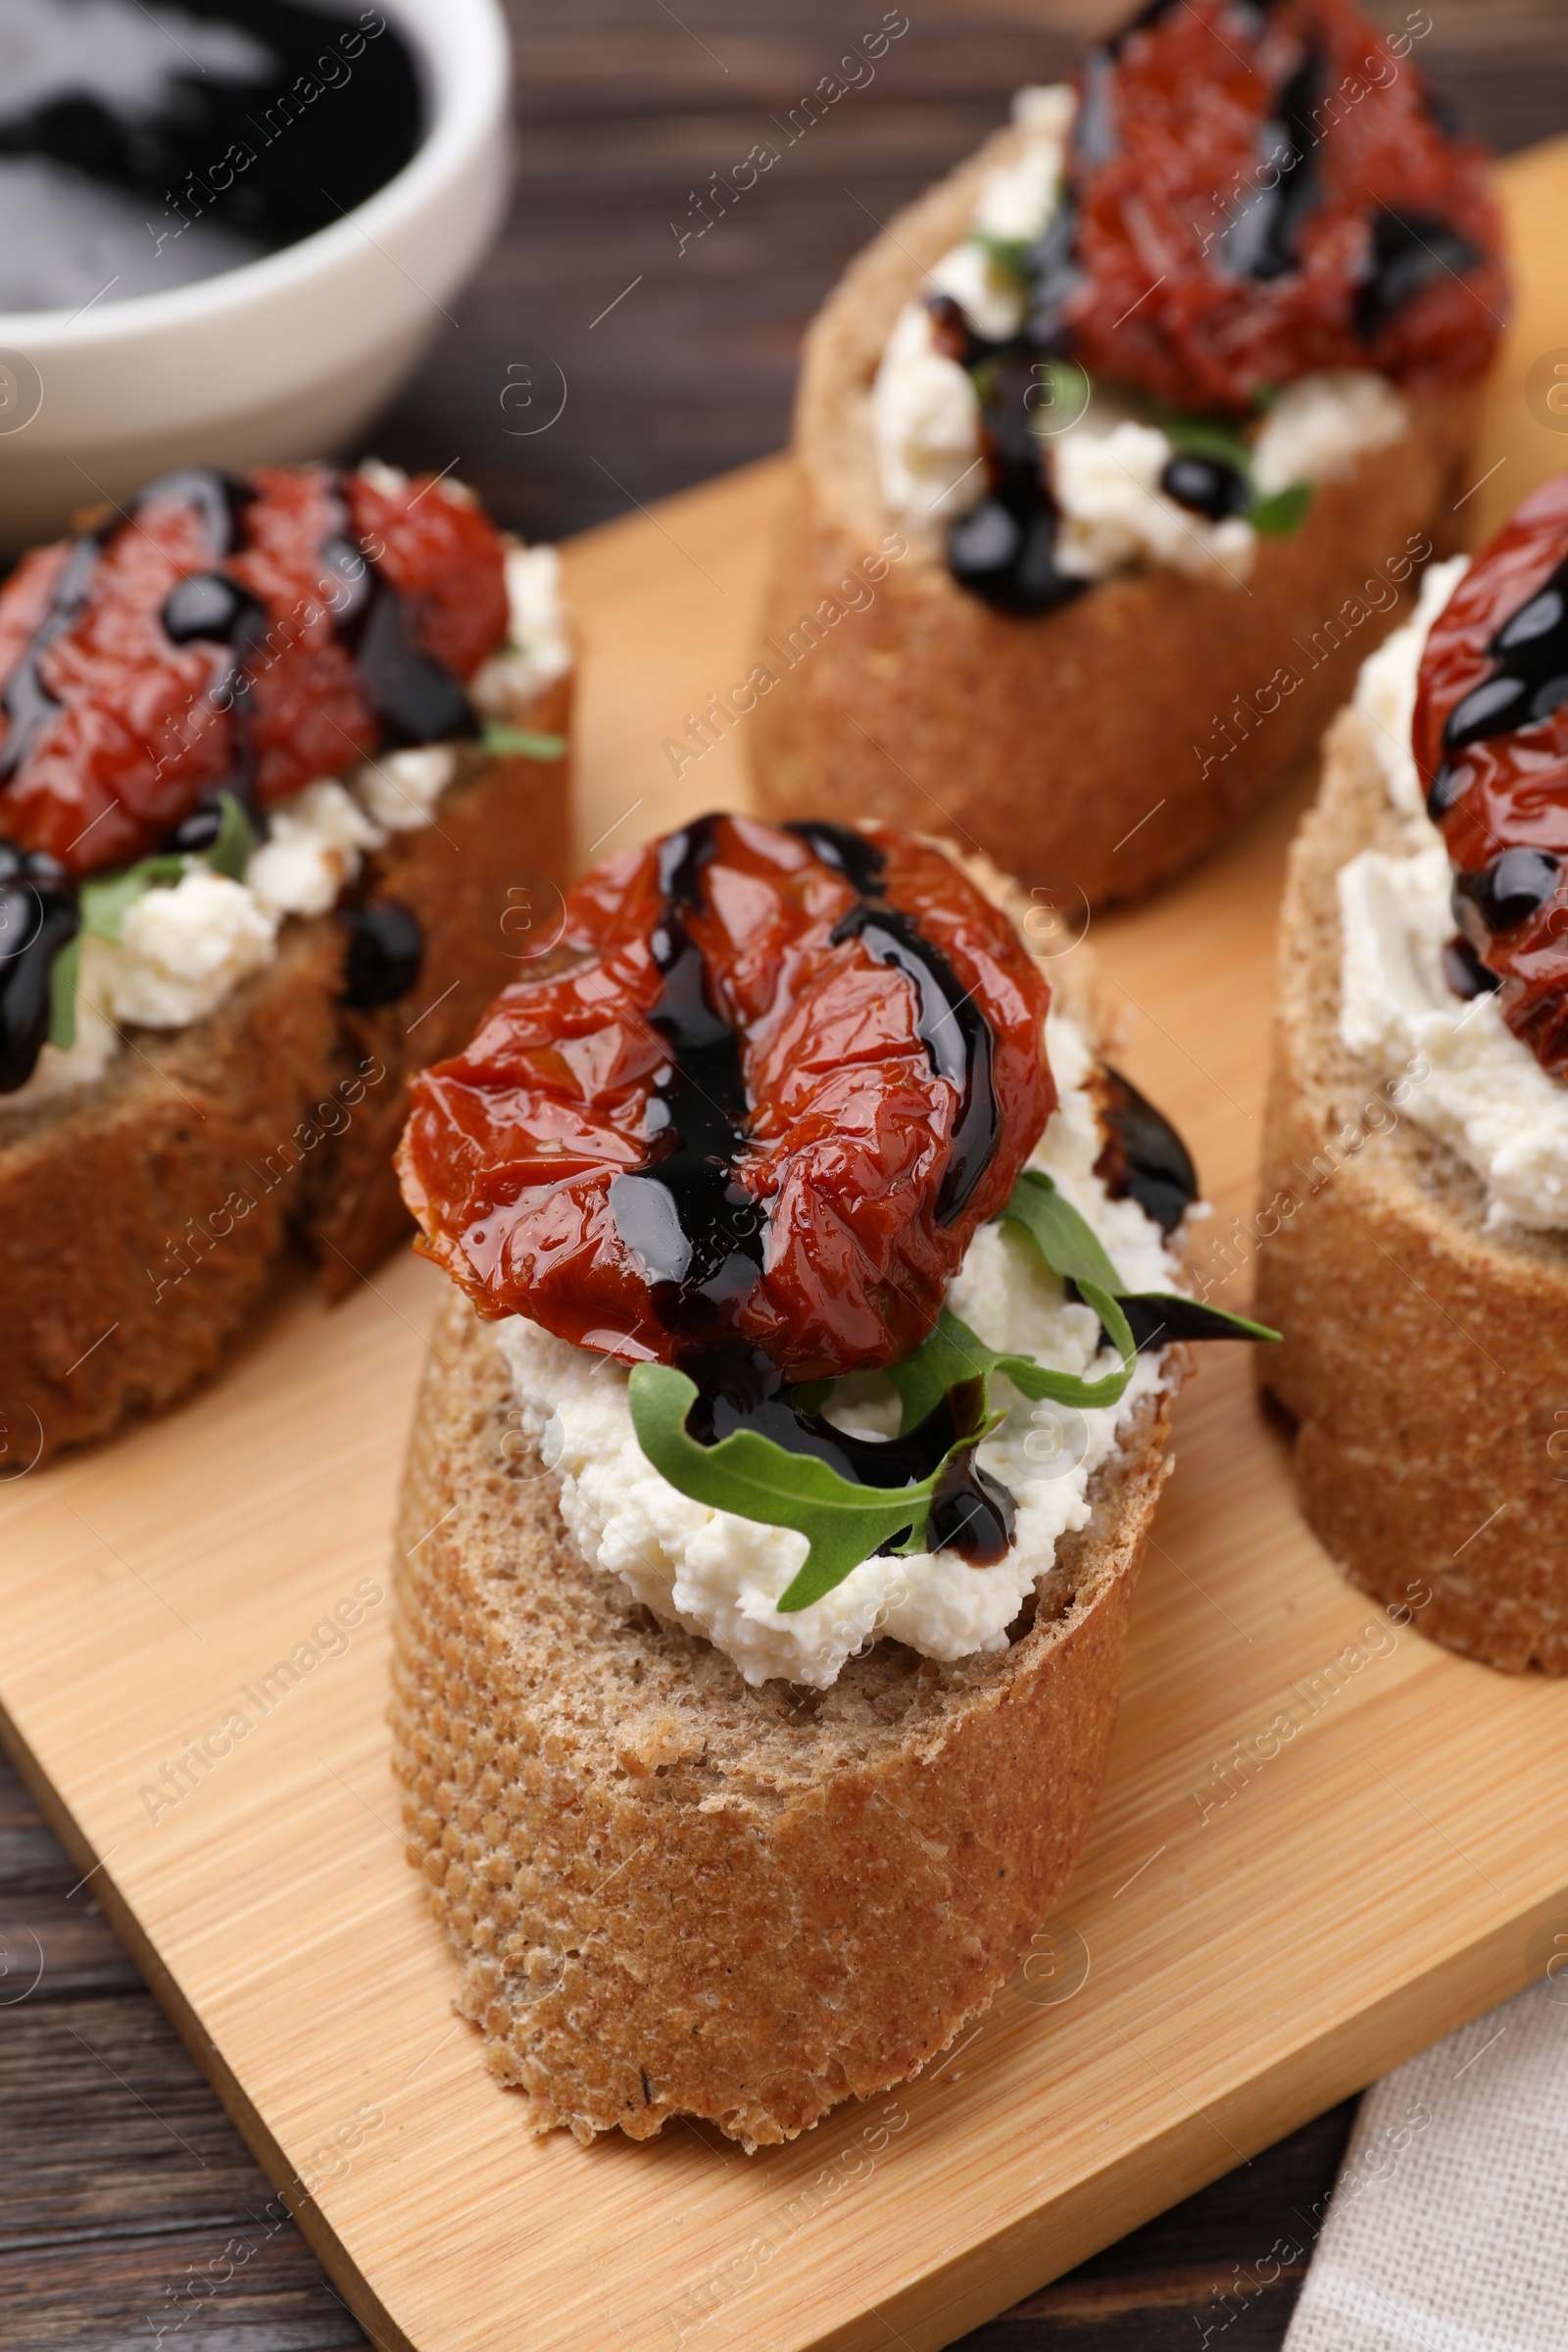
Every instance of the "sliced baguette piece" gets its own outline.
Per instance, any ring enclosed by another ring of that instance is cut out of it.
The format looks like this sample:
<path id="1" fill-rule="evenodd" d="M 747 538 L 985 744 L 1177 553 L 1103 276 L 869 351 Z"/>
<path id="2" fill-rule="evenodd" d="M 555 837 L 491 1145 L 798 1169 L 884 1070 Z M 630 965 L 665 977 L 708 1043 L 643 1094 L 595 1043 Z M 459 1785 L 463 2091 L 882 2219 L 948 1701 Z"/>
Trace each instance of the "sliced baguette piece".
<path id="1" fill-rule="evenodd" d="M 869 415 L 869 392 L 894 323 L 927 269 L 966 233 L 986 172 L 1016 154 L 1019 132 L 1007 128 L 903 213 L 853 264 L 808 333 L 795 416 L 793 466 L 766 601 L 760 661 L 776 676 L 745 726 L 758 810 L 775 818 L 819 809 L 829 779 L 836 813 L 959 831 L 1026 881 L 1067 876 L 1094 903 L 1129 897 L 1169 876 L 1208 847 L 1313 747 L 1377 639 L 1403 616 L 1388 575 L 1427 534 L 1439 553 L 1475 423 L 1479 391 L 1470 385 L 1414 400 L 1411 432 L 1319 490 L 1303 524 L 1289 538 L 1261 539 L 1245 588 L 1153 567 L 1118 574 L 1052 612 L 1018 619 L 998 612 L 952 580 L 942 554 L 911 550 L 877 579 L 868 605 L 863 567 L 895 526 L 882 502 Z M 1300 681 L 1284 692 L 1270 685 L 1281 668 Z M 1380 611 L 1356 599 L 1365 580 Z"/>
<path id="2" fill-rule="evenodd" d="M 942 1665 L 883 1640 L 819 1694 L 772 1682 L 753 1690 L 715 1646 L 656 1620 L 615 1578 L 588 1565 L 562 1526 L 555 1487 L 523 1434 L 491 1329 L 455 1291 L 441 1313 L 416 1419 L 398 1524 L 394 1738 L 409 1846 L 464 1969 L 458 2008 L 483 2032 L 489 2070 L 527 2094 L 529 2128 L 651 2137 L 671 2115 L 695 2116 L 750 2148 L 794 2137 L 845 2097 L 869 2095 L 915 2075 L 983 2008 L 1021 1961 L 1073 1868 L 1099 1795 L 1117 1709 L 1130 1599 L 1150 1519 L 1165 1477 L 1171 1388 L 1152 1397 L 1091 1486 L 1092 1522 L 1063 1541 L 1008 1651 Z"/>
<path id="3" fill-rule="evenodd" d="M 285 923 L 274 961 L 240 985 L 210 1016 L 181 1030 L 135 1030 L 101 1079 L 68 1096 L 0 1105 L 0 1410 L 9 1468 L 24 1469 L 61 1446 L 103 1436 L 132 1412 L 164 1406 L 212 1370 L 264 1293 L 292 1238 L 306 1244 L 327 1296 L 340 1296 L 411 1227 L 390 1163 L 414 1072 L 466 1041 L 488 1001 L 518 971 L 516 928 L 504 929 L 509 888 L 542 877 L 564 888 L 569 867 L 569 757 L 549 762 L 466 747 L 429 826 L 396 833 L 365 861 L 363 892 L 397 899 L 417 914 L 425 944 L 420 975 L 409 997 L 368 1012 L 340 1002 L 345 937 L 334 913 Z M 528 726 L 549 734 L 569 732 L 570 673 L 540 692 L 525 715 Z"/>
<path id="4" fill-rule="evenodd" d="M 1340 1042 L 1341 936 L 1336 875 L 1363 848 L 1404 851 L 1363 718 L 1348 710 L 1327 737 L 1322 792 L 1293 847 L 1281 922 L 1281 963 L 1264 1147 L 1255 1313 L 1284 1332 L 1284 1344 L 1259 1355 L 1259 1376 L 1296 1420 L 1295 1468 L 1302 1507 L 1319 1539 L 1355 1584 L 1393 1606 L 1412 1608 L 1419 1629 L 1449 1647 L 1503 1669 L 1568 1674 L 1568 1236 L 1484 1230 L 1486 1189 L 1465 1163 L 1398 1107 L 1408 1095 Z"/>
<path id="5" fill-rule="evenodd" d="M 1143 1404 L 1090 1485 L 1091 1522 L 1065 1539 L 1024 1604 L 1008 1650 L 943 1665 L 885 1638 L 849 1662 L 827 1691 L 747 1684 L 724 1652 L 638 1605 L 619 1579 L 586 1563 L 561 1519 L 557 1486 L 525 1432 L 491 1327 L 455 1292 L 438 1322 L 416 1419 L 397 1526 L 394 1743 L 409 1843 L 464 1970 L 459 2009 L 482 2030 L 490 2071 L 526 2093 L 530 2129 L 651 2136 L 673 2114 L 706 2120 L 750 2148 L 796 2136 L 847 2096 L 865 2096 L 918 2074 L 1014 1971 L 1071 1873 L 1096 1807 L 1116 1714 L 1129 1607 L 1149 1524 L 1166 1476 L 1170 1413 L 1188 1351 L 1168 1350 L 1163 1387 Z M 1083 947 L 1053 966 L 1053 995 L 1092 1037 L 1106 1037 L 1098 968 Z M 969 878 L 1016 916 L 1029 909 L 1004 875 L 974 858 Z"/>

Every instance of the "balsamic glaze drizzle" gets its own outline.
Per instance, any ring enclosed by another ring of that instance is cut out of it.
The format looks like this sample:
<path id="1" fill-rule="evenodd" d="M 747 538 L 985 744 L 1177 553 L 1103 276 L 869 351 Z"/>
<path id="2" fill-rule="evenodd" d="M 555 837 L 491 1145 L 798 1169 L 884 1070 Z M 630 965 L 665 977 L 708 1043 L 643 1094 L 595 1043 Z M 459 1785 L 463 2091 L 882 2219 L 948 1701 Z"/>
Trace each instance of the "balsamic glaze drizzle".
<path id="1" fill-rule="evenodd" d="M 0 841 L 0 1096 L 18 1090 L 30 1076 L 49 1033 L 51 1012 L 51 978 L 54 959 L 79 929 L 79 911 L 74 884 L 62 866 L 46 854 L 22 852 Z"/>
<path id="2" fill-rule="evenodd" d="M 207 692 L 224 698 L 232 720 L 230 771 L 206 791 L 170 839 L 172 850 L 199 855 L 220 831 L 222 796 L 233 796 L 260 830 L 251 667 L 269 639 L 269 615 L 260 599 L 220 566 L 243 545 L 245 512 L 258 495 L 248 483 L 213 467 L 191 466 L 172 470 L 144 486 L 133 501 L 130 519 L 155 505 L 184 501 L 201 514 L 212 567 L 176 580 L 161 610 L 163 627 L 172 645 L 208 642 L 226 649 L 227 660 L 216 664 Z M 476 737 L 480 723 L 458 678 L 415 643 L 403 600 L 354 539 L 339 475 L 332 475 L 332 521 L 320 551 L 322 591 L 330 593 L 336 633 L 350 648 L 364 698 L 391 746 Z M 48 859 L 24 867 L 21 854 L 0 838 L 0 1093 L 16 1090 L 30 1076 L 48 1032 L 48 967 L 77 928 L 74 885 Z M 0 788 L 11 779 L 62 706 L 42 678 L 39 658 L 77 620 L 88 603 L 111 524 L 77 535 L 57 577 L 49 604 L 0 692 L 7 727 L 0 753 Z M 405 908 L 364 909 L 351 922 L 347 1001 L 365 1006 L 391 1001 L 416 979 L 423 947 L 416 918 Z M 13 901 L 21 890 L 43 908 L 25 950 L 7 950 L 4 927 L 21 919 Z"/>
<path id="3" fill-rule="evenodd" d="M 679 1359 L 703 1387 L 712 1374 L 708 1358 L 733 1342 L 734 1312 L 755 1288 L 762 1266 L 764 1214 L 735 1178 L 736 1165 L 748 1146 L 744 1124 L 748 1108 L 737 1036 L 711 999 L 704 956 L 687 929 L 686 916 L 701 908 L 701 872 L 716 850 L 716 817 L 709 815 L 665 839 L 660 849 L 660 880 L 665 904 L 649 945 L 663 986 L 647 1021 L 671 1048 L 671 1059 L 653 1096 L 662 1120 L 647 1169 L 613 1179 L 609 1200 L 621 1240 L 644 1261 L 656 1312 L 667 1330 L 689 1344 Z"/>
<path id="4" fill-rule="evenodd" d="M 1364 341 L 1374 341 L 1406 302 L 1445 271 L 1459 276 L 1482 262 L 1485 256 L 1467 237 L 1441 219 L 1379 207 L 1372 218 L 1371 273 L 1358 291 L 1355 312 L 1355 331 Z"/>
<path id="5" fill-rule="evenodd" d="M 917 1029 L 935 1074 L 951 1081 L 960 1093 L 952 1155 L 938 1196 L 937 1214 L 947 1224 L 961 1214 L 996 1152 L 1001 1117 L 993 1080 L 993 1035 L 972 992 L 963 990 L 946 957 L 923 936 L 915 920 L 880 897 L 885 861 L 873 842 L 846 827 L 807 820 L 783 827 L 806 842 L 819 859 L 843 873 L 860 895 L 861 904 L 842 916 L 832 934 L 833 945 L 858 936 L 876 961 L 903 972 L 914 986 L 919 1006 Z"/>
<path id="6" fill-rule="evenodd" d="M 8 723 L 4 743 L 0 747 L 0 784 L 10 780 L 41 731 L 62 708 L 43 680 L 38 660 L 50 644 L 74 624 L 87 603 L 103 543 L 103 533 L 91 532 L 76 539 L 57 579 L 49 605 L 6 683 L 0 701 Z"/>
<path id="7" fill-rule="evenodd" d="M 662 986 L 647 1022 L 671 1047 L 671 1059 L 654 1091 L 662 1120 L 645 1169 L 613 1178 L 608 1198 L 620 1239 L 645 1265 L 655 1313 L 679 1343 L 675 1361 L 699 1386 L 687 1426 L 699 1443 L 713 1445 L 740 1428 L 752 1428 L 788 1451 L 821 1458 L 851 1483 L 894 1487 L 926 1479 L 978 1418 L 979 1384 L 956 1386 L 918 1429 L 887 1442 L 855 1438 L 796 1404 L 769 1356 L 735 1340 L 735 1313 L 760 1278 L 766 1236 L 765 1213 L 737 1180 L 749 1110 L 737 1035 L 713 1001 L 705 959 L 686 919 L 702 909 L 702 873 L 717 850 L 717 816 L 708 814 L 661 843 L 659 881 L 664 904 L 649 944 Z M 907 916 L 879 898 L 886 860 L 873 842 L 847 827 L 809 820 L 785 827 L 859 893 L 859 903 L 834 927 L 833 941 L 859 936 L 875 959 L 906 974 L 918 992 L 920 1035 L 936 1072 L 961 1087 L 961 1108 L 937 1209 L 948 1219 L 960 1212 L 995 1150 L 1000 1120 L 992 1080 L 991 1029 L 943 957 Z M 983 1565 L 1004 1557 L 1012 1537 L 1012 1498 L 965 1453 L 951 1467 L 932 1505 L 931 1539 Z"/>
<path id="8" fill-rule="evenodd" d="M 1321 137 L 1312 120 L 1324 77 L 1321 51 L 1311 46 L 1278 92 L 1274 110 L 1259 129 L 1256 145 L 1259 164 L 1275 171 L 1276 178 L 1244 201 L 1224 231 L 1221 247 L 1230 270 L 1263 283 L 1298 269 L 1299 229 L 1319 198 L 1318 149 Z"/>
<path id="9" fill-rule="evenodd" d="M 1167 1238 L 1199 1195 L 1198 1174 L 1184 1142 L 1169 1121 L 1120 1073 L 1103 1064 L 1095 1096 L 1106 1143 L 1094 1167 L 1112 1198 L 1132 1197 Z"/>
<path id="10" fill-rule="evenodd" d="M 1428 793 L 1427 810 L 1436 823 L 1460 797 L 1468 778 L 1453 757 L 1476 743 L 1536 725 L 1568 703 L 1568 562 L 1566 558 L 1540 588 L 1503 622 L 1487 647 L 1494 665 L 1491 674 L 1461 699 L 1446 718 L 1442 739 L 1445 758 Z M 1555 894 L 1560 860 L 1547 851 L 1514 846 L 1478 872 L 1455 872 L 1452 908 L 1462 936 L 1444 950 L 1445 974 L 1453 993 L 1466 999 L 1501 985 L 1481 961 L 1488 935 L 1510 929 L 1531 917 Z"/>
<path id="11" fill-rule="evenodd" d="M 360 688 L 389 746 L 396 747 L 476 737 L 482 731 L 471 704 L 457 676 L 415 642 L 402 598 L 353 538 L 348 511 L 334 476 L 334 518 L 319 551 L 323 583 L 334 590 L 334 632 L 352 652 Z"/>

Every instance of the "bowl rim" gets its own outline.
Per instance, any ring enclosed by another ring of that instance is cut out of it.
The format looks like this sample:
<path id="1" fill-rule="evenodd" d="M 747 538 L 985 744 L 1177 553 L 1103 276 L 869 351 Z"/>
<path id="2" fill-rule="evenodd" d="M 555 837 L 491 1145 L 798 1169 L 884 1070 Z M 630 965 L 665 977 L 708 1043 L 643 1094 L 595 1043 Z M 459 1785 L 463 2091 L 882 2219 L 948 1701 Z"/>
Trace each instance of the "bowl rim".
<path id="1" fill-rule="evenodd" d="M 285 247 L 181 287 L 128 297 L 98 310 L 0 311 L 0 347 L 20 350 L 35 362 L 46 353 L 82 349 L 195 323 L 206 325 L 278 297 L 287 299 L 331 274 L 359 248 L 404 232 L 468 168 L 505 120 L 510 89 L 510 46 L 498 0 L 371 0 L 375 11 L 394 23 L 416 53 L 432 118 L 416 150 L 393 177 L 337 220 Z M 343 24 L 358 29 L 358 16 L 344 12 Z"/>

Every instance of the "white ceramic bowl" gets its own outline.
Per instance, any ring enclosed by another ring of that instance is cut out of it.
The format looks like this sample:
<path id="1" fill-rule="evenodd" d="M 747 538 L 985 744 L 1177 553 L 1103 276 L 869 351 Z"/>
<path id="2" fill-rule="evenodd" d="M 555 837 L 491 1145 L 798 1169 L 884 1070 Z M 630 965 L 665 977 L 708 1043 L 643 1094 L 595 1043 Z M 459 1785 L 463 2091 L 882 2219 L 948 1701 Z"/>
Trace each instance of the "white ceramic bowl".
<path id="1" fill-rule="evenodd" d="M 142 482 L 179 463 L 235 466 L 319 457 L 347 448 L 441 335 L 452 335 L 451 299 L 494 236 L 506 196 L 509 50 L 497 0 L 379 0 L 420 62 L 428 119 L 426 138 L 403 172 L 339 221 L 276 253 L 182 288 L 94 307 L 74 319 L 66 312 L 0 313 L 0 543 L 9 551 L 59 534 L 72 511 L 104 497 L 121 502 Z"/>

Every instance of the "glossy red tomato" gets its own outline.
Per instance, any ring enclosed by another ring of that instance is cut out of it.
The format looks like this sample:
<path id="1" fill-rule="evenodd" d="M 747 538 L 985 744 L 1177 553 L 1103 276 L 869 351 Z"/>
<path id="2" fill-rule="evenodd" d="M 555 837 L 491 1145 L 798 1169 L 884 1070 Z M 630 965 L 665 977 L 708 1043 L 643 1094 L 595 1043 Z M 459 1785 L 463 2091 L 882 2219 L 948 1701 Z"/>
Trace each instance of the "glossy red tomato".
<path id="1" fill-rule="evenodd" d="M 728 1347 L 762 1350 L 790 1381 L 896 1362 L 927 1334 L 977 1225 L 1003 1205 L 1055 1101 L 1042 1034 L 1050 991 L 1011 925 L 936 848 L 879 826 L 837 838 L 876 868 L 859 889 L 828 839 L 721 816 L 600 866 L 570 894 L 562 971 L 516 982 L 496 1001 L 468 1050 L 417 1079 L 399 1168 L 425 1250 L 461 1282 L 484 1315 L 523 1314 L 565 1339 L 622 1358 L 689 1362 Z"/>
<path id="2" fill-rule="evenodd" d="M 1429 389 L 1478 374 L 1495 342 L 1506 306 L 1498 219 L 1480 143 L 1450 135 L 1438 122 L 1406 37 L 1403 57 L 1343 0 L 1274 0 L 1266 8 L 1219 0 L 1176 0 L 1138 19 L 1089 69 L 1072 171 L 1082 282 L 1065 307 L 1074 352 L 1092 371 L 1143 387 L 1181 408 L 1246 413 L 1259 390 L 1327 368 L 1373 368 L 1411 388 Z"/>
<path id="3" fill-rule="evenodd" d="M 402 600 L 412 641 L 463 680 L 507 637 L 508 613 L 501 539 L 483 512 L 441 495 L 428 476 L 392 490 L 318 467 L 258 469 L 234 510 L 232 549 L 214 545 L 213 511 L 178 475 L 143 498 L 97 545 L 87 538 L 31 552 L 0 592 L 0 668 L 7 710 L 0 723 L 0 838 L 52 854 L 78 874 L 124 863 L 161 846 L 207 790 L 235 774 L 242 722 L 257 799 L 263 808 L 374 751 L 383 738 L 330 602 L 343 583 L 322 561 L 330 542 L 364 552 Z M 223 574 L 257 598 L 261 613 L 243 654 L 250 694 L 243 722 L 226 691 L 236 653 L 215 637 L 173 642 L 161 617 L 171 590 L 191 574 Z M 50 613 L 74 563 L 84 585 L 71 611 Z"/>
<path id="4" fill-rule="evenodd" d="M 1411 740 L 1460 882 L 1457 906 L 1480 962 L 1499 979 L 1503 1017 L 1554 1076 L 1568 1076 L 1568 472 L 1534 490 L 1465 576 L 1431 631 L 1421 668 Z M 1444 739 L 1458 714 L 1457 734 L 1468 735 L 1467 710 L 1489 725 L 1488 701 L 1497 729 L 1453 745 Z"/>

